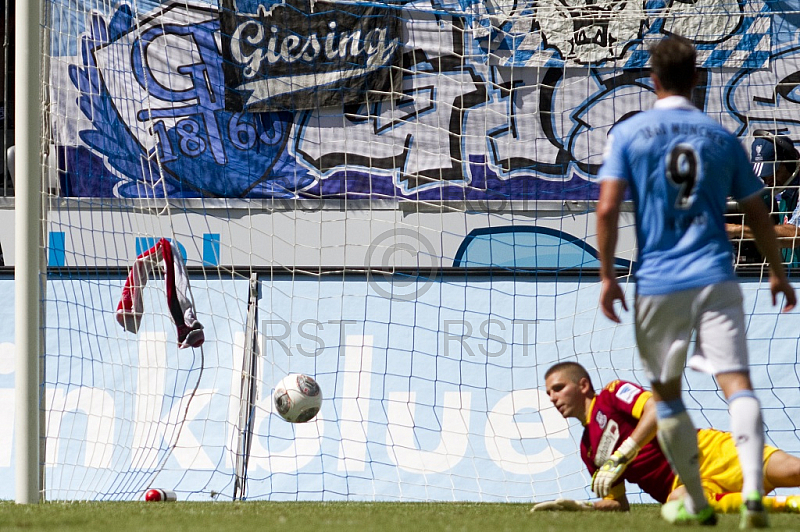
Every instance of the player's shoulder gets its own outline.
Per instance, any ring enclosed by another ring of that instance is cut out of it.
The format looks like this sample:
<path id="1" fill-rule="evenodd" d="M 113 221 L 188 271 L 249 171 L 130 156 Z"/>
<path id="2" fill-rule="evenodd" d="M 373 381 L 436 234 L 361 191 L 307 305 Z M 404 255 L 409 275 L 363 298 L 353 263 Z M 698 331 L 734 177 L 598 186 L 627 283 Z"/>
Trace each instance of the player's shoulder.
<path id="1" fill-rule="evenodd" d="M 689 142 L 694 142 L 690 139 L 704 139 L 704 145 L 713 150 L 717 150 L 719 153 L 730 154 L 732 150 L 737 150 L 746 155 L 744 147 L 736 136 L 718 121 L 700 110 L 684 110 L 685 116 L 676 118 L 671 124 L 673 133 L 681 135 Z"/>
<path id="2" fill-rule="evenodd" d="M 605 386 L 603 391 L 607 392 L 609 395 L 613 395 L 615 398 L 624 402 L 629 403 L 645 390 L 642 387 L 631 382 L 618 379 L 610 382 Z"/>
<path id="3" fill-rule="evenodd" d="M 614 380 L 610 381 L 605 385 L 604 389 L 612 393 L 616 393 L 616 391 L 623 387 L 626 387 L 626 385 L 639 386 L 634 383 L 625 380 L 619 379 Z"/>
<path id="4" fill-rule="evenodd" d="M 721 137 L 731 142 L 738 142 L 737 137 L 717 120 L 700 110 L 692 110 L 686 112 L 686 120 L 704 128 L 702 131 L 713 131 Z"/>
<path id="5" fill-rule="evenodd" d="M 624 136 L 626 134 L 633 133 L 653 120 L 653 109 L 640 111 L 625 116 L 615 123 L 611 128 L 608 135 Z"/>
<path id="6" fill-rule="evenodd" d="M 697 113 L 693 113 L 692 117 L 708 126 L 708 127 L 719 131 L 721 135 L 731 140 L 738 141 L 737 137 L 720 122 L 711 116 L 699 110 Z"/>
<path id="7" fill-rule="evenodd" d="M 612 126 L 608 134 L 620 137 L 634 137 L 644 133 L 648 136 L 653 137 L 670 133 L 691 131 L 701 125 L 704 131 L 713 130 L 715 134 L 735 139 L 735 136 L 726 129 L 717 121 L 699 109 L 675 108 L 654 108 L 638 112 L 622 119 Z M 680 128 L 674 124 L 684 124 Z"/>

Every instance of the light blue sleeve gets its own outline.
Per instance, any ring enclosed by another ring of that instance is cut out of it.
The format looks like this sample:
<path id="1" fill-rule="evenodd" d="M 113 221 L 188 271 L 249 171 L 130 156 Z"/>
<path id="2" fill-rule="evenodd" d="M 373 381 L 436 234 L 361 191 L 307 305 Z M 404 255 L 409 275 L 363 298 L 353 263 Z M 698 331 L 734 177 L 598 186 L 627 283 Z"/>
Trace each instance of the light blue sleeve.
<path id="1" fill-rule="evenodd" d="M 630 181 L 630 168 L 625 155 L 625 149 L 626 143 L 623 136 L 613 132 L 608 135 L 603 154 L 603 163 L 598 173 L 598 181 L 602 181 L 608 179 L 622 179 Z"/>

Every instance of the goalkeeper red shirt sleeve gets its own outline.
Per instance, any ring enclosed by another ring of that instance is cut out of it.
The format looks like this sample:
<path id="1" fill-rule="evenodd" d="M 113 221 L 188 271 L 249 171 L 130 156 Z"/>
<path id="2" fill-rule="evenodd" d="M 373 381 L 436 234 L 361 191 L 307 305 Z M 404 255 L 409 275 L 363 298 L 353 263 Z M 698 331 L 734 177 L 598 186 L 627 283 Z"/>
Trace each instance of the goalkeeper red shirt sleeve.
<path id="1" fill-rule="evenodd" d="M 581 442 L 581 457 L 592 475 L 634 430 L 642 413 L 645 402 L 653 395 L 634 383 L 616 380 L 607 385 L 594 399 L 588 413 Z M 674 480 L 674 474 L 655 437 L 651 442 L 645 445 L 624 473 L 622 479 L 635 484 L 660 503 L 666 502 Z"/>

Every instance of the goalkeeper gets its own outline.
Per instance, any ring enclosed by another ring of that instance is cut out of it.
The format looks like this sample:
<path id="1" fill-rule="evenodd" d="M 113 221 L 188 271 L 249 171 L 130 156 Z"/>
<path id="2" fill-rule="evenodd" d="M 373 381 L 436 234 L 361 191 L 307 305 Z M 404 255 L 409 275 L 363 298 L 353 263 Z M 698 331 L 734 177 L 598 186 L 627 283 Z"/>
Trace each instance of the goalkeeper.
<path id="1" fill-rule="evenodd" d="M 551 401 L 563 417 L 579 419 L 584 427 L 580 448 L 581 457 L 592 476 L 592 490 L 602 499 L 596 502 L 563 500 L 544 502 L 534 505 L 532 511 L 549 510 L 588 510 L 629 511 L 624 480 L 634 483 L 660 503 L 680 499 L 685 496 L 685 488 L 672 470 L 656 439 L 656 409 L 652 394 L 634 383 L 615 379 L 596 395 L 587 370 L 576 362 L 562 362 L 551 367 L 545 375 L 546 391 Z M 706 497 L 716 512 L 727 513 L 739 512 L 742 502 L 742 474 L 731 433 L 702 428 L 698 432 L 700 474 Z M 764 446 L 764 493 L 769 493 L 776 487 L 800 487 L 800 459 L 774 447 Z M 784 497 L 763 497 L 765 507 L 775 512 L 800 512 L 800 495 Z"/>

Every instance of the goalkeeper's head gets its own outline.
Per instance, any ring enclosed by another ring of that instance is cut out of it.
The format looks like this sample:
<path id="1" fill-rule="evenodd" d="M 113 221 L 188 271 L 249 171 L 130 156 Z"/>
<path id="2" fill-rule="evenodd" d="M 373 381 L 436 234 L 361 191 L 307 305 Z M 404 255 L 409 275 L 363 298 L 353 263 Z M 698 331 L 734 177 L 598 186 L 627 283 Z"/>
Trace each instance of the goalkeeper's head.
<path id="1" fill-rule="evenodd" d="M 564 418 L 574 417 L 580 420 L 582 424 L 586 424 L 586 416 L 595 394 L 590 376 L 583 366 L 575 362 L 561 362 L 549 368 L 545 375 L 546 391 L 551 401 Z"/>

